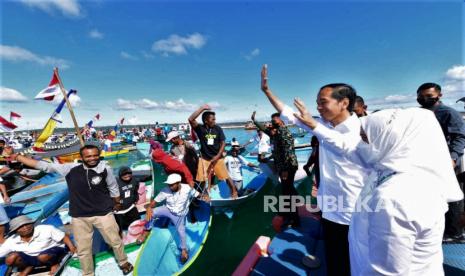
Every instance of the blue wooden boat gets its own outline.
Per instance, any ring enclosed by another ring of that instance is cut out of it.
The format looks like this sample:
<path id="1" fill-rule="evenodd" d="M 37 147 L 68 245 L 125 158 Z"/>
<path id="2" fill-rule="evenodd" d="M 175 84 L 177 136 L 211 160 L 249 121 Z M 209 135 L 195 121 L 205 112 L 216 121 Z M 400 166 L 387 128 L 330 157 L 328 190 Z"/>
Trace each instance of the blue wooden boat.
<path id="1" fill-rule="evenodd" d="M 248 167 L 242 167 L 241 171 L 243 176 L 243 187 L 244 191 L 248 191 L 247 193 L 235 199 L 232 199 L 229 187 L 225 181 L 220 181 L 216 186 L 212 187 L 210 192 L 211 206 L 216 207 L 231 207 L 242 203 L 254 197 L 263 187 L 266 184 L 267 178 L 266 174 L 261 172 L 257 169 L 253 169 Z"/>
<path id="2" fill-rule="evenodd" d="M 174 225 L 170 223 L 167 227 L 165 219 L 159 219 L 146 241 L 139 252 L 135 266 L 134 275 L 162 275 L 177 275 L 187 270 L 194 262 L 199 255 L 207 238 L 212 219 L 209 205 L 201 200 L 199 209 L 194 210 L 197 221 L 194 223 L 186 222 L 186 231 L 187 245 L 189 254 L 189 258 L 187 262 L 183 264 L 180 261 L 180 250 L 177 245 L 180 243 L 178 235 Z"/>

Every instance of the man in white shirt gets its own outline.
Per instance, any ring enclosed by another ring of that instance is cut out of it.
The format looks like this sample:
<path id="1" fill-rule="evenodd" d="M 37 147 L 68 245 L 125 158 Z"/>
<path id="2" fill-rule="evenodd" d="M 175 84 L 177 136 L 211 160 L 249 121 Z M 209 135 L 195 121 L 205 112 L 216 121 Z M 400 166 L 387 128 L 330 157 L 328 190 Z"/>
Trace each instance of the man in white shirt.
<path id="1" fill-rule="evenodd" d="M 239 155 L 240 146 L 238 142 L 234 142 L 234 145 L 232 142 L 231 155 L 226 156 L 224 161 L 229 174 L 238 192 L 240 197 L 243 193 L 243 178 L 241 169 L 243 165 L 251 167 L 258 167 L 252 163 L 248 162 L 243 156 Z"/>
<path id="2" fill-rule="evenodd" d="M 47 265 L 51 267 L 50 273 L 53 275 L 57 269 L 61 258 L 65 255 L 68 250 L 73 253 L 77 250 L 68 236 L 68 235 L 51 225 L 39 225 L 35 227 L 32 220 L 23 215 L 12 219 L 10 223 L 10 232 L 14 233 L 5 242 L 0 248 L 0 257 L 6 257 L 5 261 L 6 265 L 18 267 L 22 271 L 20 275 L 27 275 L 36 267 Z M 66 245 L 68 249 L 64 246 Z"/>
<path id="3" fill-rule="evenodd" d="M 366 172 L 360 162 L 355 162 L 347 157 L 341 155 L 323 140 L 319 138 L 320 142 L 319 154 L 320 174 L 320 183 L 317 203 L 322 212 L 322 227 L 325 238 L 326 260 L 328 276 L 350 275 L 348 233 L 350 220 L 358 197 L 363 186 L 363 180 L 367 177 Z M 356 92 L 350 85 L 340 83 L 326 85 L 320 88 L 317 98 L 317 109 L 322 118 L 319 122 L 332 129 L 346 136 L 346 140 L 355 145 L 360 141 L 360 122 L 355 114 L 351 114 L 353 109 Z M 274 95 L 268 86 L 267 69 L 265 65 L 262 70 L 262 90 L 276 109 L 281 113 L 281 117 L 285 122 L 294 124 L 312 133 L 318 137 L 317 129 L 313 130 L 296 119 L 293 110 Z"/>
<path id="4" fill-rule="evenodd" d="M 189 205 L 192 197 L 199 197 L 200 193 L 187 184 L 182 184 L 181 181 L 182 177 L 178 174 L 170 174 L 165 182 L 169 186 L 162 189 L 159 193 L 150 203 L 146 208 L 146 218 L 147 224 L 144 232 L 137 240 L 138 243 L 143 243 L 148 235 L 153 226 L 154 219 L 158 217 L 168 217 L 176 227 L 181 241 L 181 262 L 185 263 L 189 257 L 186 244 L 185 223 L 185 217 L 189 210 Z M 156 207 L 157 203 L 163 202 L 165 201 L 164 205 Z"/>

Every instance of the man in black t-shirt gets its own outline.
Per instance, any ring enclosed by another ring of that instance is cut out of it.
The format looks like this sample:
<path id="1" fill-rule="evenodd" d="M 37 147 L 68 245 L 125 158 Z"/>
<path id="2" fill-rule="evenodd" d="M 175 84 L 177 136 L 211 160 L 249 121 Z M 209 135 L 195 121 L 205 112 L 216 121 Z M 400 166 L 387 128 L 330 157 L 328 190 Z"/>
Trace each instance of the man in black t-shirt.
<path id="1" fill-rule="evenodd" d="M 225 146 L 225 136 L 221 127 L 216 124 L 216 119 L 215 114 L 208 105 L 203 105 L 190 116 L 188 120 L 192 128 L 195 132 L 199 140 L 201 147 L 200 151 L 201 155 L 199 160 L 196 180 L 200 182 L 205 182 L 208 178 L 209 182 L 208 191 L 211 187 L 211 177 L 214 173 L 219 180 L 226 180 L 230 190 L 232 198 L 237 198 L 237 191 L 228 173 L 224 163 L 223 154 Z M 203 111 L 202 120 L 203 124 L 198 124 L 196 119 Z"/>

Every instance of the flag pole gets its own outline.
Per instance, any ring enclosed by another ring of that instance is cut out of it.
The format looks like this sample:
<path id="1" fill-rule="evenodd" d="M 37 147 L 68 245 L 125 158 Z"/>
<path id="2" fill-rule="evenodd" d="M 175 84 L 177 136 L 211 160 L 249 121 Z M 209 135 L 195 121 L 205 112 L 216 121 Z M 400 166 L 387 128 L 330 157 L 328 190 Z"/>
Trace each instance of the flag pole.
<path id="1" fill-rule="evenodd" d="M 59 85 L 63 94 L 65 100 L 69 111 L 72 118 L 75 130 L 80 141 L 81 146 L 84 146 L 84 141 L 81 134 L 72 108 L 68 98 L 64 87 L 61 81 L 60 77 L 58 73 L 58 69 L 56 66 L 54 69 L 54 73 L 57 76 Z"/>

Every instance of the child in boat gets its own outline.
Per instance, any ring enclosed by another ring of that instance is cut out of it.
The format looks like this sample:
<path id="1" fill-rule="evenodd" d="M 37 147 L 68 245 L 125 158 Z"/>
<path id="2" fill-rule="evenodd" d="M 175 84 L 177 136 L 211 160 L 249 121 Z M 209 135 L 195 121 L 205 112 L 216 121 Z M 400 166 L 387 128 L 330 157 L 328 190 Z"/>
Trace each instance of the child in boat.
<path id="1" fill-rule="evenodd" d="M 170 174 L 165 182 L 169 186 L 162 189 L 159 193 L 150 203 L 146 208 L 146 220 L 147 222 L 143 234 L 136 240 L 140 244 L 144 242 L 153 226 L 155 217 L 168 217 L 175 226 L 180 238 L 181 244 L 180 243 L 181 255 L 180 259 L 181 263 L 185 263 L 189 257 L 186 244 L 185 223 L 186 222 L 185 217 L 189 210 L 189 204 L 192 197 L 201 197 L 200 193 L 188 185 L 181 183 L 182 177 L 178 174 Z M 165 204 L 161 206 L 155 207 L 157 203 L 165 201 Z M 209 200 L 206 196 L 205 200 Z"/>
<path id="2" fill-rule="evenodd" d="M 120 230 L 120 236 L 123 230 L 127 230 L 129 226 L 132 222 L 140 219 L 140 216 L 136 206 L 136 204 L 139 199 L 138 188 L 139 190 L 139 184 L 137 180 L 133 177 L 132 170 L 128 167 L 124 166 L 119 169 L 119 177 L 117 178 L 117 182 L 119 187 L 121 200 L 122 204 L 121 210 L 115 212 L 115 218 Z"/>
<path id="3" fill-rule="evenodd" d="M 16 267 L 22 271 L 20 275 L 28 275 L 35 267 L 46 266 L 50 266 L 50 274 L 53 275 L 59 267 L 59 263 L 68 251 L 74 253 L 76 248 L 68 236 L 68 235 L 51 225 L 42 225 L 34 226 L 34 222 L 26 216 L 22 215 L 15 218 L 10 221 L 10 232 L 13 234 L 0 246 L 0 257 L 5 257 L 5 264 Z"/>
<path id="4" fill-rule="evenodd" d="M 245 158 L 239 155 L 240 147 L 238 142 L 235 141 L 231 143 L 232 147 L 229 155 L 225 157 L 225 164 L 229 174 L 238 192 L 240 197 L 244 192 L 243 185 L 243 178 L 241 169 L 243 165 L 251 167 L 258 167 L 252 163 L 248 162 Z"/>

